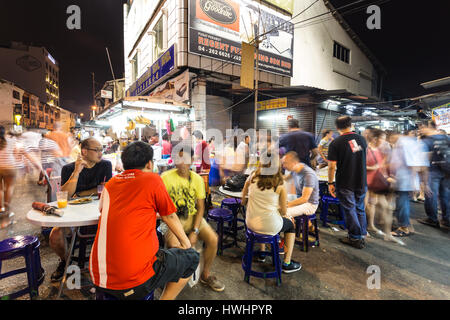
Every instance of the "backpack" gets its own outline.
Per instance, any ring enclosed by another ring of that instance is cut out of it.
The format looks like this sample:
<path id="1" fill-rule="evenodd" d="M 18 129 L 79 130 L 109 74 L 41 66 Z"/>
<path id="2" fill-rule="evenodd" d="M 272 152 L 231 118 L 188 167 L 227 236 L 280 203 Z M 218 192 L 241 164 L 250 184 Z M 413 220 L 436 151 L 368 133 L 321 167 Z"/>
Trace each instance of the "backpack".
<path id="1" fill-rule="evenodd" d="M 238 174 L 236 175 L 235 175 L 226 181 L 226 183 L 224 187 L 224 189 L 232 192 L 239 192 L 243 190 L 245 183 L 248 177 L 248 175 L 242 174 Z"/>
<path id="2" fill-rule="evenodd" d="M 440 169 L 441 171 L 447 175 L 449 175 L 450 173 L 450 141 L 447 137 L 447 139 L 433 139 L 433 153 L 434 157 L 436 160 L 431 162 L 433 165 L 437 165 Z"/>

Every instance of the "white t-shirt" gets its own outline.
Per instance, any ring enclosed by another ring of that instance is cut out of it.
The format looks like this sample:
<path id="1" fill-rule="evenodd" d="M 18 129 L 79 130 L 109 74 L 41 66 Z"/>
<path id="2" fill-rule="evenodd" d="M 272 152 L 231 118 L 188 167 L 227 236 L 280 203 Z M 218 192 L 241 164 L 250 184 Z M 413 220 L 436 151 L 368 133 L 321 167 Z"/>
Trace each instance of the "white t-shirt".
<path id="1" fill-rule="evenodd" d="M 275 235 L 281 231 L 283 224 L 283 220 L 279 212 L 279 197 L 281 196 L 272 189 L 267 189 L 263 191 L 257 187 L 257 178 L 254 182 L 249 185 L 248 196 L 248 207 L 246 217 L 246 224 L 250 230 L 260 234 Z"/>

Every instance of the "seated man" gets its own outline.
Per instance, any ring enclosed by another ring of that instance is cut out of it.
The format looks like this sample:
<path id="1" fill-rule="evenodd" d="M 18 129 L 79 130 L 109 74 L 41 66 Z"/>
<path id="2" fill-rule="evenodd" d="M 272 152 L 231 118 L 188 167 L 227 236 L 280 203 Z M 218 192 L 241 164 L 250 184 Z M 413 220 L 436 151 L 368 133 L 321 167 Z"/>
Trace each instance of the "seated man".
<path id="1" fill-rule="evenodd" d="M 288 203 L 287 215 L 293 218 L 302 215 L 311 215 L 315 213 L 319 204 L 319 183 L 315 171 L 303 163 L 301 163 L 295 151 L 290 151 L 282 158 L 283 167 L 290 172 L 294 180 L 295 187 L 298 198 Z"/>
<path id="2" fill-rule="evenodd" d="M 220 292 L 224 290 L 225 286 L 214 276 L 210 275 L 210 269 L 216 256 L 218 243 L 218 237 L 215 232 L 203 217 L 205 210 L 205 188 L 203 179 L 196 173 L 190 170 L 190 166 L 194 153 L 190 146 L 182 146 L 181 150 L 175 160 L 176 168 L 163 173 L 162 178 L 170 196 L 177 208 L 177 213 L 185 231 L 189 238 L 190 242 L 193 247 L 199 239 L 205 242 L 204 257 L 204 267 L 200 278 L 200 282 L 208 286 L 215 291 Z M 170 230 L 166 231 L 167 227 L 162 223 L 161 228 L 169 248 L 181 246 L 176 236 Z"/>
<path id="3" fill-rule="evenodd" d="M 94 138 L 88 138 L 81 142 L 81 154 L 77 161 L 66 165 L 62 168 L 61 175 L 61 186 L 62 191 L 67 191 L 70 199 L 74 196 L 79 197 L 90 196 L 94 194 L 97 195 L 97 186 L 106 182 L 112 177 L 112 167 L 111 162 L 102 159 L 102 145 Z M 66 236 L 70 235 L 70 229 L 56 227 L 52 229 L 49 238 L 49 245 L 57 254 L 61 259 L 56 270 L 51 276 L 51 280 L 54 282 L 60 281 L 63 276 L 66 260 Z M 96 226 L 93 228 L 88 228 L 90 232 L 95 232 Z"/>
<path id="4" fill-rule="evenodd" d="M 111 179 L 105 186 L 100 202 L 101 215 L 98 230 L 90 257 L 90 272 L 92 280 L 97 290 L 110 294 L 121 300 L 141 300 L 151 292 L 160 287 L 164 287 L 160 300 L 174 300 L 187 283 L 190 277 L 195 271 L 199 262 L 199 254 L 193 249 L 176 214 L 176 209 L 167 192 L 163 182 L 159 176 L 153 173 L 153 149 L 149 144 L 142 142 L 135 142 L 126 147 L 121 156 L 125 171 Z M 157 212 L 170 230 L 178 244 L 175 248 L 167 250 L 160 249 L 156 231 Z"/>

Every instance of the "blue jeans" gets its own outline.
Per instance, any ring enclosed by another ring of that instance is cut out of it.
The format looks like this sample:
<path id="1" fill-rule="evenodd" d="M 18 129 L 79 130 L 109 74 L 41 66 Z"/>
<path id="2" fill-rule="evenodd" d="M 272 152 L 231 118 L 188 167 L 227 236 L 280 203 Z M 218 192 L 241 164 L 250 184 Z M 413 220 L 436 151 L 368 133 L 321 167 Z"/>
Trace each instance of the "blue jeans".
<path id="1" fill-rule="evenodd" d="M 410 191 L 398 191 L 397 194 L 396 204 L 396 208 L 394 212 L 394 214 L 397 218 L 399 227 L 406 227 L 410 226 Z"/>
<path id="2" fill-rule="evenodd" d="M 438 206 L 438 199 L 441 206 L 442 216 L 442 220 L 449 222 L 450 221 L 449 210 L 449 198 L 450 178 L 446 177 L 441 172 L 430 171 L 429 176 L 429 187 L 432 192 L 431 198 L 426 195 L 425 200 L 425 210 L 428 217 L 435 222 L 439 221 L 437 212 Z"/>
<path id="3" fill-rule="evenodd" d="M 367 234 L 367 223 L 364 202 L 365 195 L 367 190 L 361 191 L 354 191 L 346 189 L 336 189 L 336 195 L 339 200 L 344 212 L 344 217 L 346 225 L 348 230 L 348 234 L 349 238 L 356 239 L 364 239 Z"/>

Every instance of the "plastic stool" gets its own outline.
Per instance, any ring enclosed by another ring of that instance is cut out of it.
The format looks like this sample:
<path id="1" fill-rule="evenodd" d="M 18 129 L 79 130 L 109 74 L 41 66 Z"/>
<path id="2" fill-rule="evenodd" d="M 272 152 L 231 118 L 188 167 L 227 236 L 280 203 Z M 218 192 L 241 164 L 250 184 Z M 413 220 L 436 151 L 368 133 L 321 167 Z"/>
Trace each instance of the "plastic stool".
<path id="1" fill-rule="evenodd" d="M 243 219 L 238 218 L 238 214 L 241 209 L 243 210 L 243 216 L 245 216 L 244 209 L 244 208 L 241 204 L 241 199 L 233 198 L 226 198 L 222 200 L 221 207 L 221 208 L 225 208 L 230 209 L 233 213 L 234 218 L 231 226 L 234 233 L 234 237 L 237 237 L 237 234 L 238 230 L 241 230 L 245 228 L 245 224 L 245 220 Z M 244 223 L 244 225 L 239 227 L 238 226 L 238 222 L 240 222 Z"/>
<path id="2" fill-rule="evenodd" d="M 222 255 L 224 249 L 234 246 L 238 242 L 235 236 L 232 243 L 225 245 L 224 242 L 224 233 L 225 235 L 224 226 L 224 222 L 232 222 L 234 218 L 232 211 L 228 209 L 224 208 L 215 208 L 210 210 L 208 214 L 208 219 L 211 219 L 217 222 L 218 244 L 218 250 L 217 255 Z M 230 233 L 234 236 L 233 232 Z"/>
<path id="3" fill-rule="evenodd" d="M 28 293 L 31 300 L 39 296 L 39 287 L 43 282 L 45 275 L 44 271 L 41 266 L 39 247 L 40 247 L 40 243 L 37 237 L 33 236 L 16 236 L 16 237 L 4 240 L 0 242 L 0 271 L 1 269 L 1 261 L 12 259 L 21 256 L 25 258 L 26 267 L 21 269 L 12 270 L 4 274 L 0 274 L 0 279 L 2 279 L 22 273 L 27 273 L 28 287 L 11 294 L 1 297 L 0 300 L 15 299 Z"/>
<path id="4" fill-rule="evenodd" d="M 105 292 L 96 289 L 96 299 L 94 300 L 120 300 L 115 297 Z M 154 292 L 152 292 L 142 299 L 143 300 L 154 300 Z"/>
<path id="5" fill-rule="evenodd" d="M 301 245 L 302 251 L 308 252 L 309 246 L 312 245 L 316 246 L 320 246 L 319 237 L 319 232 L 316 214 L 311 215 L 303 215 L 295 217 L 296 225 L 296 238 L 300 236 L 300 231 L 302 234 L 302 241 L 295 240 L 295 243 Z M 313 221 L 314 227 L 314 231 L 313 235 L 315 236 L 316 240 L 310 245 L 309 238 L 309 221 Z"/>
<path id="6" fill-rule="evenodd" d="M 324 226 L 326 227 L 328 222 L 331 222 L 336 224 L 341 225 L 345 228 L 345 224 L 343 208 L 340 205 L 339 199 L 333 197 L 329 195 L 323 195 L 321 199 L 321 203 L 322 205 L 321 209 L 320 218 Z M 341 220 L 333 221 L 328 220 L 328 210 L 329 204 L 334 204 L 338 205 Z"/>
<path id="7" fill-rule="evenodd" d="M 279 235 L 277 234 L 273 236 L 269 235 L 264 235 L 256 233 L 247 228 L 246 235 L 247 236 L 246 247 L 244 256 L 242 260 L 242 267 L 245 273 L 244 280 L 248 283 L 250 283 L 250 276 L 266 279 L 267 278 L 276 278 L 277 282 L 276 281 L 277 285 L 281 285 L 281 275 L 282 271 L 281 266 L 281 261 L 279 257 Z M 271 272 L 257 272 L 252 270 L 251 268 L 253 256 L 254 252 L 255 254 L 264 253 L 271 254 L 272 256 L 273 266 L 275 267 L 275 271 Z M 253 247 L 255 243 L 267 244 L 271 244 L 271 251 L 253 251 Z"/>

